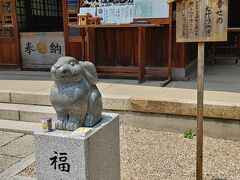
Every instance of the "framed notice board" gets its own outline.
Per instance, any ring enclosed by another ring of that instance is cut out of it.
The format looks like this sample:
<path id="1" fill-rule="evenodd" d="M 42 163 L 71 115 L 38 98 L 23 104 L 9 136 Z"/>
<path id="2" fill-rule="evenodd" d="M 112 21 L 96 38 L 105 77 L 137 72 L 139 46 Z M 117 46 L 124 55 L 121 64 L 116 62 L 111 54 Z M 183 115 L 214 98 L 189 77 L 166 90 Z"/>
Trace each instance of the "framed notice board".
<path id="1" fill-rule="evenodd" d="M 227 41 L 227 37 L 228 15 L 228 0 L 200 0 L 202 1 L 194 0 L 178 0 L 177 3 L 177 11 L 176 9 L 177 16 L 177 42 L 206 42 L 223 41 Z"/>

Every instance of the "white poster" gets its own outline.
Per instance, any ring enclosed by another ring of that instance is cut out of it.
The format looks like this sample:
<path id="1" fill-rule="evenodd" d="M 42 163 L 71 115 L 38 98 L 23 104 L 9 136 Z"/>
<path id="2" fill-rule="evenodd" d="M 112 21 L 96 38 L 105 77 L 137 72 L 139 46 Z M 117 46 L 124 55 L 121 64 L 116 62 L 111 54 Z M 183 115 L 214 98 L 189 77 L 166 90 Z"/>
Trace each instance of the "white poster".
<path id="1" fill-rule="evenodd" d="M 32 32 L 30 33 L 20 33 L 20 44 L 22 63 L 22 67 L 24 68 L 28 68 L 35 69 L 33 68 L 42 69 L 47 69 L 51 67 L 57 60 L 58 58 L 63 56 L 66 54 L 65 53 L 64 32 Z"/>
<path id="2" fill-rule="evenodd" d="M 134 0 L 134 18 L 168 18 L 169 16 L 169 5 L 167 1 L 168 0 Z"/>
<path id="3" fill-rule="evenodd" d="M 105 22 L 105 18 L 104 20 L 105 14 L 105 7 L 97 7 L 97 17 L 98 17 L 102 18 L 101 23 L 102 24 L 106 23 Z"/>
<path id="4" fill-rule="evenodd" d="M 87 15 L 85 14 L 90 13 L 92 17 L 95 17 L 96 15 L 96 8 L 94 7 L 81 7 L 80 10 L 80 15 Z"/>
<path id="5" fill-rule="evenodd" d="M 113 5 L 115 6 L 98 7 L 97 10 L 97 16 L 103 19 L 101 22 L 103 24 L 125 24 L 133 22 L 133 5 L 121 5 L 117 6 Z"/>

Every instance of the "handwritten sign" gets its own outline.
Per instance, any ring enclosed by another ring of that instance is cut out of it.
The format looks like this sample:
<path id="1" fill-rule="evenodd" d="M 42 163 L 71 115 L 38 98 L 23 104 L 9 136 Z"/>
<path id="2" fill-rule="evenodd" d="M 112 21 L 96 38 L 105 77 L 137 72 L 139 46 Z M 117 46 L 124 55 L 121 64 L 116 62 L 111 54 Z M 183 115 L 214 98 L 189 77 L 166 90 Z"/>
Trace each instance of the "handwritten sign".
<path id="1" fill-rule="evenodd" d="M 123 23 L 129 23 L 133 22 L 133 5 L 121 5 L 119 6 L 115 5 L 113 6 L 97 7 L 97 16 L 103 19 L 101 22 L 103 24 Z"/>
<path id="2" fill-rule="evenodd" d="M 223 41 L 227 41 L 227 36 L 228 14 L 228 0 L 178 0 L 177 3 L 177 12 L 176 10 L 177 18 L 176 22 L 177 24 L 177 42 L 202 42 Z"/>

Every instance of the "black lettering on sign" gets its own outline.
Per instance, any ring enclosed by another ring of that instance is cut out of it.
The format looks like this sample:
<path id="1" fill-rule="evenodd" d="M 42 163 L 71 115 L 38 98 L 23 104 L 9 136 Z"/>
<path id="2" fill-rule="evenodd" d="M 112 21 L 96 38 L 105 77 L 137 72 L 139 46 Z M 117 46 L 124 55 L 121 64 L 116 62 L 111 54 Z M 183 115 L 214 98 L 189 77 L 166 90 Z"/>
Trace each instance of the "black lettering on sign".
<path id="1" fill-rule="evenodd" d="M 218 0 L 217 3 L 217 9 L 216 13 L 218 16 L 216 22 L 218 24 L 222 24 L 223 22 L 223 14 L 224 16 L 223 7 L 224 3 L 223 0 Z"/>
<path id="2" fill-rule="evenodd" d="M 29 54 L 30 56 L 31 53 L 35 51 L 35 50 L 31 42 L 28 42 L 24 45 L 26 45 L 25 48 L 25 53 Z"/>
<path id="3" fill-rule="evenodd" d="M 55 151 L 54 152 L 54 156 L 50 158 L 51 162 L 51 164 L 50 165 L 54 167 L 55 170 L 59 170 L 65 172 L 70 172 L 70 165 L 71 164 L 67 163 L 68 158 L 67 157 L 67 153 L 59 153 Z"/>
<path id="4" fill-rule="evenodd" d="M 206 32 L 205 30 L 206 36 L 211 36 L 212 32 L 212 21 L 211 17 L 212 13 L 212 7 L 208 6 L 206 6 L 205 11 L 205 17 L 206 21 L 205 22 L 205 28 Z"/>

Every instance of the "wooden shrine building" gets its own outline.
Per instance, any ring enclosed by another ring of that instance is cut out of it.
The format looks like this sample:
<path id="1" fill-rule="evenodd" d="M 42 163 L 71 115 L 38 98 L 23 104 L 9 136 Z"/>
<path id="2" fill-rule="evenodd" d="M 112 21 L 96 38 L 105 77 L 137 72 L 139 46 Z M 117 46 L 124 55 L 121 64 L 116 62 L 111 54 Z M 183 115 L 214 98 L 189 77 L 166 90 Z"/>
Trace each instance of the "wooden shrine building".
<path id="1" fill-rule="evenodd" d="M 110 74 L 115 73 L 137 74 L 139 80 L 143 80 L 146 74 L 170 78 L 185 79 L 191 75 L 196 69 L 197 51 L 197 44 L 193 43 L 176 43 L 176 25 L 175 21 L 176 11 L 175 3 L 168 5 L 164 4 L 160 5 L 167 0 L 145 1 L 147 0 L 135 0 L 140 4 L 142 16 L 134 17 L 134 23 L 128 24 L 124 23 L 78 26 L 78 18 L 79 8 L 84 5 L 82 0 L 0 0 L 0 69 L 44 70 L 49 68 L 60 56 L 67 55 L 72 56 L 79 60 L 87 60 L 92 62 L 96 65 L 98 72 Z M 212 60 L 228 57 L 239 58 L 240 26 L 240 1 L 233 0 L 229 0 L 229 17 L 228 24 L 229 38 L 228 42 L 214 43 L 207 45 L 207 52 L 211 53 Z M 159 3 L 157 10 L 166 12 L 164 15 L 154 15 L 151 11 L 155 12 L 154 5 L 147 5 L 145 10 L 143 5 L 147 2 Z M 123 2 L 135 2 L 129 0 Z M 113 4 L 120 1 L 115 0 Z M 144 17 L 145 12 L 148 17 Z"/>

